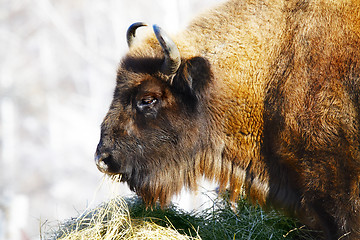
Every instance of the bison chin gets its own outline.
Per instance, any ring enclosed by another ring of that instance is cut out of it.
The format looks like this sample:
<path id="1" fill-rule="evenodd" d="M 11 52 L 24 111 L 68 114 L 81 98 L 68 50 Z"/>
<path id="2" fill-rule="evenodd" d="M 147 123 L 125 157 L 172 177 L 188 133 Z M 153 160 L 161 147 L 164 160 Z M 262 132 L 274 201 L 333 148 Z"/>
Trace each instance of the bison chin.
<path id="1" fill-rule="evenodd" d="M 158 200 L 162 208 L 163 206 L 169 205 L 171 200 L 172 196 L 179 194 L 185 182 L 182 182 L 183 176 L 180 177 L 178 171 L 170 170 L 168 168 L 164 168 L 153 172 L 144 174 L 144 173 L 133 174 L 131 178 L 127 182 L 131 190 L 135 192 L 143 199 L 144 203 L 148 206 L 153 206 Z"/>

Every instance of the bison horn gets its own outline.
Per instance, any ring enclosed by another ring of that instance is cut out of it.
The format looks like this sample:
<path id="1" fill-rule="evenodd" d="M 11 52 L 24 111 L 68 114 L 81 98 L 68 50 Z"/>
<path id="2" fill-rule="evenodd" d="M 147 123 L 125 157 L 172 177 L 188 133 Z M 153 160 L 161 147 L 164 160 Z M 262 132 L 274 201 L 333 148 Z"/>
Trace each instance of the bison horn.
<path id="1" fill-rule="evenodd" d="M 137 28 L 144 26 L 147 26 L 147 24 L 142 22 L 137 22 L 135 23 L 134 23 L 128 28 L 126 36 L 127 36 L 127 43 L 129 47 L 131 47 L 135 38 L 135 35 Z"/>
<path id="2" fill-rule="evenodd" d="M 171 39 L 159 26 L 155 25 L 153 25 L 153 29 L 157 39 L 159 42 L 162 48 L 165 55 L 165 59 L 163 64 L 161 70 L 164 74 L 169 75 L 175 74 L 180 66 L 181 62 L 180 53 L 176 45 Z"/>

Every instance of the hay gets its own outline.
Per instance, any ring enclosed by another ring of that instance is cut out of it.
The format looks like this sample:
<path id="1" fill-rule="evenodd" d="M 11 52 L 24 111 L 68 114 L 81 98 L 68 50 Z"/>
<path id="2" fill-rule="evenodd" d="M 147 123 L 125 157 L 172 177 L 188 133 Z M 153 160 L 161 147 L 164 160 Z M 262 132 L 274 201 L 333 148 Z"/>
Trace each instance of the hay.
<path id="1" fill-rule="evenodd" d="M 57 225 L 50 231 L 43 231 L 47 237 L 41 236 L 41 239 L 80 240 L 84 239 L 95 240 L 112 240 L 163 239 L 198 240 L 250 239 L 254 240 L 271 239 L 277 240 L 286 239 L 301 239 L 312 240 L 317 239 L 318 232 L 306 228 L 294 219 L 286 217 L 271 209 L 265 212 L 258 206 L 251 205 L 244 198 L 240 198 L 236 205 L 229 204 L 229 196 L 227 192 L 220 195 L 215 199 L 210 198 L 213 202 L 212 206 L 201 211 L 185 212 L 173 204 L 163 210 L 157 204 L 148 210 L 140 198 L 135 196 L 123 199 L 116 193 L 118 178 L 111 177 L 110 191 L 113 198 L 108 202 L 104 203 L 93 209 L 87 210 L 78 217 Z M 40 228 L 49 228 L 50 224 L 46 221 Z"/>
<path id="2" fill-rule="evenodd" d="M 170 239 L 191 240 L 200 239 L 200 237 L 192 237 L 180 234 L 168 221 L 168 227 L 161 226 L 146 218 L 134 219 L 130 217 L 129 209 L 127 204 L 124 199 L 118 197 L 111 200 L 107 203 L 87 212 L 75 219 L 69 221 L 61 226 L 59 230 L 52 239 L 69 240 L 116 240 L 120 239 L 125 240 L 148 239 Z"/>

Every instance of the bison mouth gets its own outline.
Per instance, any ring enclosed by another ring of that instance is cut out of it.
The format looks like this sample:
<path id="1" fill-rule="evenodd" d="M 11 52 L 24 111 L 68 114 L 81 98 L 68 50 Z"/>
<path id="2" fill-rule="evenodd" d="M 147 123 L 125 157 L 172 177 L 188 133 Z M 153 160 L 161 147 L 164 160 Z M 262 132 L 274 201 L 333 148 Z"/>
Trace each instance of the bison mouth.
<path id="1" fill-rule="evenodd" d="M 114 160 L 114 158 L 111 154 L 107 153 L 103 153 L 99 154 L 95 153 L 95 162 L 97 167 L 99 171 L 108 175 L 112 177 L 117 175 L 117 180 L 122 182 L 126 182 L 130 179 L 131 175 L 131 171 L 128 167 L 126 168 L 121 167 L 121 166 L 118 162 Z"/>

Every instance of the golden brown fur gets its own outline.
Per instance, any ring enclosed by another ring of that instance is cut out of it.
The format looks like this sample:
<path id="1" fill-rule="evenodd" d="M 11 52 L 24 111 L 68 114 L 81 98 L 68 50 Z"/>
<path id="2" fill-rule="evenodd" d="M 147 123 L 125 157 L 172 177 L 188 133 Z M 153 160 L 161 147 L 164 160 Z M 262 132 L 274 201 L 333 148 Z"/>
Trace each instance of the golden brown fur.
<path id="1" fill-rule="evenodd" d="M 359 114 L 360 110 L 360 1 L 304 0 L 231 0 L 226 3 L 196 18 L 187 29 L 172 38 L 180 51 L 182 62 L 176 77 L 170 79 L 158 70 L 163 58 L 163 51 L 153 34 L 132 47 L 119 68 L 117 84 L 112 105 L 102 125 L 102 138 L 96 154 L 111 151 L 112 174 L 121 173 L 129 178 L 124 180 L 148 203 L 153 204 L 157 200 L 166 205 L 173 194 L 178 194 L 183 186 L 196 190 L 196 180 L 202 176 L 218 181 L 222 190 L 229 187 L 233 201 L 243 192 L 251 200 L 264 206 L 271 205 L 297 215 L 309 226 L 322 229 L 328 239 L 360 239 L 360 200 L 359 196 L 360 156 Z M 149 92 L 161 99 L 161 107 L 143 116 L 134 109 L 133 99 L 144 97 Z"/>

